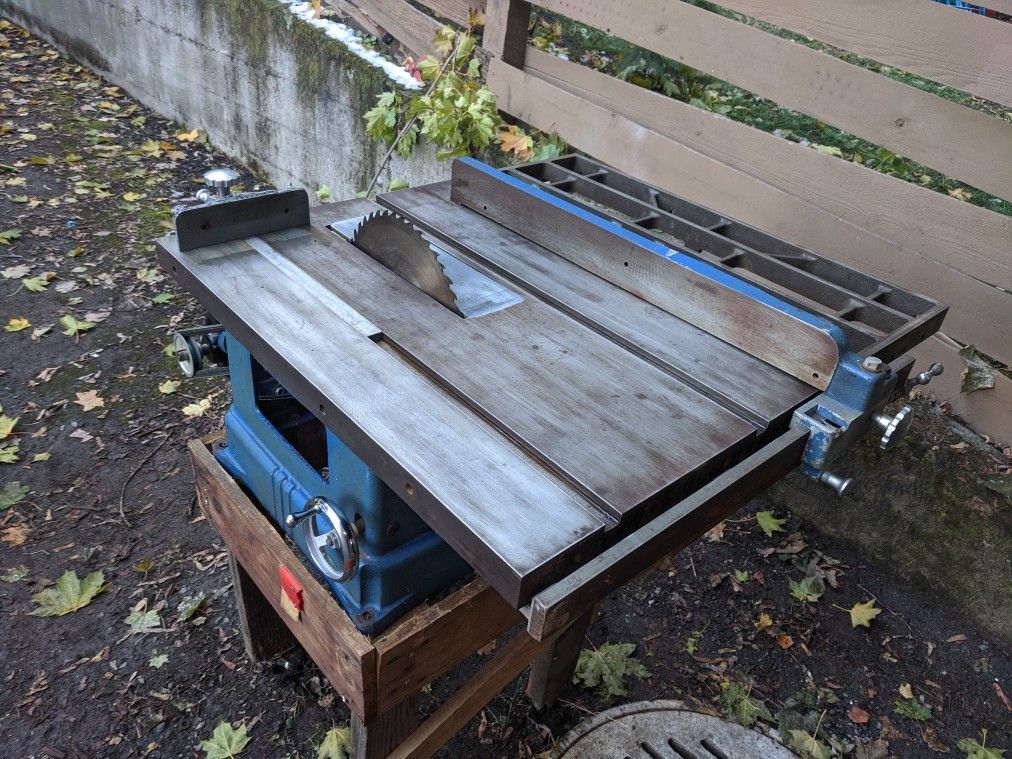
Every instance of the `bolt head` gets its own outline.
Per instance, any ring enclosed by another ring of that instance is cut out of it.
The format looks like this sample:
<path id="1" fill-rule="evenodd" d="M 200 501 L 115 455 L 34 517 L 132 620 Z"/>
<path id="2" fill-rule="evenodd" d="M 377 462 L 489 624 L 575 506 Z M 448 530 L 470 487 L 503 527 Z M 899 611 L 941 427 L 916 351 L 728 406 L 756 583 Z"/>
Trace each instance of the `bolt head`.
<path id="1" fill-rule="evenodd" d="M 880 373 L 883 371 L 884 363 L 880 358 L 874 356 L 864 357 L 861 365 L 864 370 L 873 373 Z"/>

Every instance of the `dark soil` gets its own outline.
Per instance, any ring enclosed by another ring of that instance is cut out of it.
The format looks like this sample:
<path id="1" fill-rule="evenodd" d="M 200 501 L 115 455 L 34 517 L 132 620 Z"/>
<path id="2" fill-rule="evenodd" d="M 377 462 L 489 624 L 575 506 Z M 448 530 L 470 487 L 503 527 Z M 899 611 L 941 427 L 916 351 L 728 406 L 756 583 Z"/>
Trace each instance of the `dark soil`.
<path id="1" fill-rule="evenodd" d="M 195 191 L 204 168 L 229 161 L 185 128 L 168 122 L 17 28 L 0 21 L 0 231 L 21 230 L 0 248 L 0 325 L 27 318 L 30 328 L 0 332 L 0 404 L 17 425 L 0 447 L 17 442 L 16 463 L 0 464 L 0 492 L 18 482 L 31 491 L 0 513 L 0 755 L 14 757 L 127 756 L 194 756 L 219 722 L 244 723 L 251 739 L 241 756 L 313 756 L 328 729 L 348 723 L 347 713 L 312 663 L 298 650 L 269 665 L 252 665 L 244 657 L 222 543 L 196 510 L 185 443 L 217 428 L 229 395 L 226 381 L 191 382 L 166 395 L 158 385 L 180 377 L 163 351 L 170 328 L 199 321 L 198 307 L 156 270 L 150 239 L 166 230 L 172 200 Z M 532 710 L 519 681 L 511 685 L 454 739 L 443 756 L 508 757 L 537 755 L 585 716 L 626 700 L 677 698 L 700 710 L 719 711 L 739 683 L 774 718 L 759 727 L 805 729 L 842 751 L 865 757 L 959 755 L 957 741 L 988 729 L 988 746 L 1009 745 L 1009 649 L 929 594 L 916 590 L 792 517 L 769 538 L 756 525 L 757 502 L 702 541 L 608 599 L 588 635 L 587 647 L 630 641 L 652 676 L 628 682 L 628 694 L 612 701 L 575 684 L 544 714 Z M 107 587 L 91 603 L 64 616 L 33 617 L 34 596 L 69 570 L 83 576 L 102 570 Z M 932 713 L 920 723 L 894 712 L 902 686 Z M 869 628 L 852 628 L 848 611 L 855 603 L 873 600 L 882 611 Z M 791 598 L 788 583 L 810 575 L 825 592 L 815 603 Z M 132 634 L 125 620 L 136 607 L 159 613 L 154 630 Z M 466 675 L 466 669 L 435 684 L 422 704 L 427 711 Z M 945 421 L 921 430 L 942 446 L 960 440 Z M 74 337 L 62 334 L 58 320 L 66 314 L 96 325 Z M 183 407 L 208 397 L 211 408 L 200 417 L 184 416 Z M 27 290 L 21 280 L 48 276 L 54 273 L 43 292 Z M 982 485 L 974 496 L 1005 509 Z M 178 609 L 204 599 L 188 620 Z M 105 404 L 85 411 L 93 390 Z"/>

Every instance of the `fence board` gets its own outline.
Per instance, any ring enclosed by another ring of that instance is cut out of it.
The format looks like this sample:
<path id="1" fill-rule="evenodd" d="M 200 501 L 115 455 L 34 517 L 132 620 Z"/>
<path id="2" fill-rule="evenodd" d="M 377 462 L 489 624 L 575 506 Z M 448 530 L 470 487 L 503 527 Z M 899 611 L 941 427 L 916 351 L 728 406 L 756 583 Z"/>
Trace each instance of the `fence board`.
<path id="1" fill-rule="evenodd" d="M 779 37 L 676 0 L 539 0 L 539 5 L 666 56 L 836 126 L 998 196 L 1012 199 L 1012 125 Z"/>
<path id="2" fill-rule="evenodd" d="M 850 222 L 905 247 L 915 265 L 921 254 L 967 275 L 1012 291 L 1012 270 L 1009 252 L 1012 248 L 1012 219 L 777 137 L 757 129 L 705 111 L 533 48 L 528 48 L 525 69 L 733 167 L 795 195 Z"/>
<path id="3" fill-rule="evenodd" d="M 428 8 L 439 17 L 449 20 L 461 26 L 467 25 L 469 18 L 470 9 L 485 11 L 485 0 L 419 0 L 421 4 Z"/>
<path id="4" fill-rule="evenodd" d="M 404 0 L 369 0 L 362 3 L 367 9 L 367 15 L 384 28 L 416 56 L 422 56 L 434 51 L 434 41 L 436 34 L 442 26 L 437 20 L 418 10 Z"/>
<path id="5" fill-rule="evenodd" d="M 974 13 L 953 13 L 945 5 L 921 0 L 850 0 L 844 4 L 837 0 L 718 0 L 722 6 L 835 46 L 999 103 L 1012 104 L 1012 26 Z"/>
<path id="6" fill-rule="evenodd" d="M 539 129 L 558 132 L 565 140 L 600 159 L 651 183 L 795 242 L 929 294 L 951 304 L 973 304 L 972 312 L 955 307 L 946 320 L 946 332 L 965 342 L 974 342 L 988 354 L 1008 360 L 1012 357 L 1008 334 L 999 318 L 980 319 L 979 314 L 1008 314 L 1009 294 L 911 252 L 769 184 L 692 149 L 671 138 L 553 84 L 495 59 L 489 67 L 488 78 L 502 109 Z"/>

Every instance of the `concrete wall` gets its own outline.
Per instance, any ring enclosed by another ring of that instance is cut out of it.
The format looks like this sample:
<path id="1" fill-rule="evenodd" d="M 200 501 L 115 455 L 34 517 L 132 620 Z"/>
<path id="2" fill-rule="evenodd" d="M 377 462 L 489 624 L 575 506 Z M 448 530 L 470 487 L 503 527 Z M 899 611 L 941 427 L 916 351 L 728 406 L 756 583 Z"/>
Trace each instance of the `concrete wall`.
<path id="1" fill-rule="evenodd" d="M 313 190 L 326 183 L 335 199 L 350 197 L 366 186 L 385 149 L 366 138 L 362 115 L 389 84 L 383 72 L 348 52 L 344 47 L 298 19 L 275 0 L 0 0 L 0 11 L 94 69 L 150 107 L 185 126 L 205 129 L 213 143 L 279 186 L 293 184 Z M 402 178 L 414 185 L 448 178 L 449 163 L 435 161 L 432 147 L 417 149 L 409 160 L 394 159 L 381 180 L 382 187 L 392 178 Z"/>

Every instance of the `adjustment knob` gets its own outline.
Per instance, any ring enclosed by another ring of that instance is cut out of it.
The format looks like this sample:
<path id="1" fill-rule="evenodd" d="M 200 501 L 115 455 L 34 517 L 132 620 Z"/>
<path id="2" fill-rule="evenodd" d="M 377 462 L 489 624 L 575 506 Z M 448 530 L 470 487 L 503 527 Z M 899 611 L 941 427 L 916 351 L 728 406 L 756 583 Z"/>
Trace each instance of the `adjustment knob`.
<path id="1" fill-rule="evenodd" d="M 359 569 L 360 553 L 357 528 L 324 497 L 319 496 L 309 499 L 303 511 L 293 512 L 285 517 L 285 525 L 290 529 L 300 527 L 311 560 L 318 570 L 326 577 L 337 582 L 345 582 L 353 578 Z M 329 523 L 329 529 L 319 529 L 319 521 Z"/>
<path id="2" fill-rule="evenodd" d="M 880 447 L 884 450 L 889 450 L 899 444 L 907 433 L 913 420 L 913 410 L 908 406 L 904 406 L 893 416 L 881 414 L 874 417 L 875 421 L 884 432 L 880 440 Z"/>
<path id="3" fill-rule="evenodd" d="M 906 385 L 907 390 L 919 385 L 925 385 L 929 384 L 933 377 L 941 375 L 944 370 L 942 363 L 934 362 L 927 370 L 922 372 L 907 380 Z"/>
<path id="4" fill-rule="evenodd" d="M 231 188 L 238 180 L 240 175 L 234 170 L 227 168 L 214 168 L 204 173 L 203 178 L 208 187 L 216 189 L 219 198 L 223 198 L 227 197 Z"/>
<path id="5" fill-rule="evenodd" d="M 173 353 L 184 376 L 192 379 L 203 366 L 203 353 L 198 343 L 190 337 L 180 332 L 173 332 Z"/>

